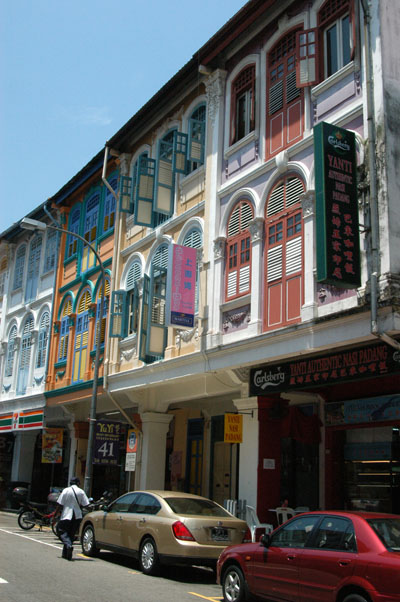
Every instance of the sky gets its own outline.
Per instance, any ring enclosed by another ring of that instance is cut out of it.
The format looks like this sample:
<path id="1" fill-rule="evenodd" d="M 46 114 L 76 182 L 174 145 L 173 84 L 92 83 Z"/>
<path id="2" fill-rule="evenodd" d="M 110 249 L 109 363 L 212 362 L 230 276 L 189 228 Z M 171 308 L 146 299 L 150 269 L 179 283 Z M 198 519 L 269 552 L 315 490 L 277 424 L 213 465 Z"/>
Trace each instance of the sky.
<path id="1" fill-rule="evenodd" d="M 166 2 L 159 0 L 67 0 L 1 0 L 0 5 L 0 175 L 2 183 L 0 197 L 0 234 L 57 192 L 104 147 L 106 142 L 115 133 L 245 4 L 247 0 L 230 0 L 226 3 L 213 0 L 170 0 Z"/>

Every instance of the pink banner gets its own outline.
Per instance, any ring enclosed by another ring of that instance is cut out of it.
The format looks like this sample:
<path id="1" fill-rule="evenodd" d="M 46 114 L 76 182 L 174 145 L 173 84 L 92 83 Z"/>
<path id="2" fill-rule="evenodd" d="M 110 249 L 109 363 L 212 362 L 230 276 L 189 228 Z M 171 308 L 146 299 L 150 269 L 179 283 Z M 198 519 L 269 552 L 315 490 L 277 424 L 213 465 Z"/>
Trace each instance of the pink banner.
<path id="1" fill-rule="evenodd" d="M 193 248 L 177 245 L 172 245 L 169 272 L 171 274 L 170 279 L 169 310 L 167 318 L 170 325 L 184 327 L 193 327 L 194 323 L 196 288 L 196 272 L 197 250 Z"/>

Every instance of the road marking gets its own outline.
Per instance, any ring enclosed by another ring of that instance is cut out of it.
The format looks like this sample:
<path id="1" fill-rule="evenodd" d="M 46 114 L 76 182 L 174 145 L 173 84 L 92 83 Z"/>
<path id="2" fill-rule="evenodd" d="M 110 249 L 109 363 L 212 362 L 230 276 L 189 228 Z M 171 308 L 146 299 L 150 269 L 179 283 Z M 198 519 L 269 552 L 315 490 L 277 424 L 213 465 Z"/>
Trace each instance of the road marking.
<path id="1" fill-rule="evenodd" d="M 198 594 L 194 592 L 187 592 L 190 594 L 201 598 L 205 600 L 207 600 L 211 602 L 219 602 L 223 600 L 223 598 L 219 597 L 208 597 Z"/>
<path id="2" fill-rule="evenodd" d="M 29 540 L 32 541 L 55 548 L 59 550 L 61 546 L 41 541 L 29 536 L 14 532 L 3 529 L 0 528 L 0 532 L 1 531 L 5 533 L 18 536 Z"/>
<path id="3" fill-rule="evenodd" d="M 6 584 L 9 582 L 4 579 L 0 578 L 0 584 Z"/>

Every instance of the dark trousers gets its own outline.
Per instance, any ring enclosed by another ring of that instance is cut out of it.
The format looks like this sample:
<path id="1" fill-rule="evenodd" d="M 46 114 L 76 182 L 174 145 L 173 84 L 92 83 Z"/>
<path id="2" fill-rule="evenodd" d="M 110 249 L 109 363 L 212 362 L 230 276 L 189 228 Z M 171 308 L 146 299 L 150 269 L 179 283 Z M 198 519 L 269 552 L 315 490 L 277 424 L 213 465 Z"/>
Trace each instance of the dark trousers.
<path id="1" fill-rule="evenodd" d="M 75 536 L 79 528 L 81 519 L 74 518 L 65 520 L 60 520 L 58 524 L 58 530 L 59 536 L 64 545 L 68 548 L 72 548 Z"/>

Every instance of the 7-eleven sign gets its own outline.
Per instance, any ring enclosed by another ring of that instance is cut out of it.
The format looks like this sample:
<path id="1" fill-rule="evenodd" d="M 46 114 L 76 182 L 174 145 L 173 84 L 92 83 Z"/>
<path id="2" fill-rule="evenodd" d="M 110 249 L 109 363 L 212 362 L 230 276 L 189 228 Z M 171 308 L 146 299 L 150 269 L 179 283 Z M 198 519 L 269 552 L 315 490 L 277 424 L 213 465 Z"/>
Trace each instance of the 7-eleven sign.
<path id="1" fill-rule="evenodd" d="M 44 422 L 44 414 L 43 410 L 33 410 L 29 411 L 15 412 L 4 415 L 0 415 L 0 432 L 8 432 L 24 430 L 40 429 L 43 428 Z"/>

